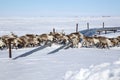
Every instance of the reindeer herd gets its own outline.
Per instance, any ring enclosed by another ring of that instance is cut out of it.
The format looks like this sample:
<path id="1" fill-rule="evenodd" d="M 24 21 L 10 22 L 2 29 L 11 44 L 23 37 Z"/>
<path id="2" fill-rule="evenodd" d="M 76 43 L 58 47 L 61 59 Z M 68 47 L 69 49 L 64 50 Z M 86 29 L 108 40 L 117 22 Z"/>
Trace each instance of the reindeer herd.
<path id="1" fill-rule="evenodd" d="M 71 33 L 66 35 L 65 33 L 55 32 L 51 32 L 47 34 L 42 34 L 38 35 L 34 34 L 28 34 L 21 36 L 18 37 L 18 36 L 13 33 L 12 33 L 9 35 L 4 35 L 0 37 L 0 48 L 1 50 L 6 49 L 9 47 L 9 40 L 11 40 L 11 43 L 12 49 L 16 49 L 29 47 L 33 47 L 46 45 L 51 44 L 49 45 L 50 47 L 53 43 L 55 44 L 59 44 L 68 45 L 66 46 L 74 48 L 83 47 L 94 47 L 103 49 L 104 48 L 108 48 L 116 46 L 120 46 L 120 36 L 119 36 L 115 38 L 109 38 L 102 36 L 94 36 L 90 37 L 86 36 L 79 32 L 77 32 Z"/>

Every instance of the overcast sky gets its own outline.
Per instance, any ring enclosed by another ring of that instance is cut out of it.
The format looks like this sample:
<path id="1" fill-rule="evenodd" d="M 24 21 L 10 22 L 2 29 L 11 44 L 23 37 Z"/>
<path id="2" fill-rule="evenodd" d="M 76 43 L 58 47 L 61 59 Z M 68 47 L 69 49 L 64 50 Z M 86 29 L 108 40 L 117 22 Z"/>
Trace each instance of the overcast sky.
<path id="1" fill-rule="evenodd" d="M 5 15 L 5 17 L 20 16 L 120 16 L 120 0 L 0 0 L 0 17 L 4 17 Z"/>

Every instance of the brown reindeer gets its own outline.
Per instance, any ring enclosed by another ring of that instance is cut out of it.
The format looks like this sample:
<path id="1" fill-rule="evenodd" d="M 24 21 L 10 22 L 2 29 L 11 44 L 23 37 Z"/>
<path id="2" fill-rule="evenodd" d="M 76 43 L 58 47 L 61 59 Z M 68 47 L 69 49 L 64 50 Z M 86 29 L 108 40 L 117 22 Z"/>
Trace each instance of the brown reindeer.
<path id="1" fill-rule="evenodd" d="M 18 41 L 20 42 L 22 47 L 31 47 L 38 46 L 40 42 L 39 41 L 38 36 L 33 34 L 27 34 L 24 36 L 19 37 Z"/>
<path id="2" fill-rule="evenodd" d="M 80 41 L 81 34 L 78 32 L 74 32 L 76 33 L 72 33 L 68 35 L 69 41 L 72 45 L 70 46 L 73 47 L 78 47 L 78 45 Z"/>
<path id="3" fill-rule="evenodd" d="M 116 38 L 118 41 L 118 46 L 120 46 L 120 36 L 116 37 Z"/>
<path id="4" fill-rule="evenodd" d="M 6 46 L 6 45 L 2 38 L 0 36 L 0 49 L 3 50 Z"/>
<path id="5" fill-rule="evenodd" d="M 14 44 L 14 39 L 18 37 L 18 36 L 11 32 L 11 34 L 9 35 L 4 35 L 1 37 L 3 41 L 6 45 L 6 48 L 8 48 L 9 41 L 7 40 L 11 39 L 12 48 L 13 46 L 15 43 Z"/>
<path id="6" fill-rule="evenodd" d="M 98 38 L 100 42 L 99 44 L 99 48 L 108 48 L 109 50 L 109 47 L 113 46 L 113 44 L 109 39 L 109 38 L 101 36 L 98 37 Z"/>
<path id="7" fill-rule="evenodd" d="M 84 36 L 83 38 L 82 45 L 84 47 L 91 47 L 95 46 L 96 42 L 94 41 L 97 40 L 93 37 Z"/>
<path id="8" fill-rule="evenodd" d="M 50 32 L 51 35 L 54 36 L 54 41 L 53 39 L 54 43 L 58 43 L 58 44 L 62 42 L 63 36 L 65 36 L 65 34 L 56 32 Z"/>
<path id="9" fill-rule="evenodd" d="M 109 39 L 113 44 L 113 46 L 112 47 L 120 45 L 119 44 L 119 40 L 116 38 L 109 38 Z"/>
<path id="10" fill-rule="evenodd" d="M 53 43 L 54 37 L 52 34 L 43 34 L 39 35 L 39 38 L 40 42 L 44 44 L 45 45 L 46 45 L 50 42 L 51 43 Z"/>

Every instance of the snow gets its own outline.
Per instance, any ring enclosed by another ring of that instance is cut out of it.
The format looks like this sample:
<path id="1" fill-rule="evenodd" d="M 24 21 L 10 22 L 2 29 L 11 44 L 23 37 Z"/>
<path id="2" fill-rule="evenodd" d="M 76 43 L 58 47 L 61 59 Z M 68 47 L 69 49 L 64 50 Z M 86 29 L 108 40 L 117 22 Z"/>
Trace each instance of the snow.
<path id="1" fill-rule="evenodd" d="M 65 76 L 64 80 L 95 80 L 93 79 L 98 80 L 120 80 L 120 60 L 117 61 L 112 63 L 103 63 L 99 65 L 93 66 L 95 65 L 93 65 L 88 68 L 81 68 L 80 71 L 75 71 L 77 72 L 72 71 L 68 71 L 65 75 Z"/>
<path id="2" fill-rule="evenodd" d="M 18 35 L 23 35 L 27 33 L 32 33 L 36 34 L 47 33 L 51 31 L 52 31 L 53 28 L 57 29 L 55 30 L 61 32 L 63 29 L 67 34 L 70 33 L 72 30 L 72 32 L 76 31 L 75 28 L 77 22 L 79 25 L 79 30 L 83 30 L 87 29 L 87 22 L 89 22 L 90 26 L 90 28 L 102 28 L 103 22 L 105 23 L 105 27 L 112 27 L 116 26 L 118 27 L 120 26 L 119 21 L 120 21 L 120 17 L 36 17 L 38 18 L 34 17 L 29 18 L 29 17 L 24 18 L 16 17 L 18 18 L 11 17 L 13 18 L 5 18 L 1 17 L 0 20 L 0 36 L 4 34 L 10 34 L 8 33 L 13 32 L 17 34 Z"/>
<path id="3" fill-rule="evenodd" d="M 40 47 L 29 48 L 17 49 L 18 50 L 14 49 L 12 51 L 12 57 L 14 58 L 10 59 L 8 57 L 8 50 L 0 50 L 0 80 L 120 80 L 120 53 L 120 47 L 115 47 L 108 49 L 88 48 L 72 48 L 65 50 L 63 49 L 53 54 L 47 54 L 50 52 L 56 49 L 62 45 L 58 45 L 54 44 L 50 47 L 45 47 L 47 48 L 40 50 L 36 50 Z M 89 22 L 92 29 L 93 28 L 101 28 L 102 22 L 105 22 L 105 25 L 111 27 L 115 26 L 119 26 L 120 17 L 69 17 L 62 18 L 56 17 L 41 17 L 37 18 L 0 18 L 0 36 L 8 34 L 12 32 L 20 36 L 25 34 L 28 33 L 38 34 L 45 33 L 49 33 L 54 27 L 57 31 L 61 32 L 63 28 L 65 32 L 66 33 L 70 33 L 75 31 L 75 24 L 79 22 L 79 30 L 81 31 L 85 29 L 86 29 L 86 23 Z M 120 32 L 116 32 L 118 33 L 101 34 L 104 36 L 110 37 L 114 37 L 119 36 Z M 20 57 L 17 56 L 28 53 L 29 53 L 29 55 Z M 18 57 L 17 59 L 13 59 L 17 57 Z"/>

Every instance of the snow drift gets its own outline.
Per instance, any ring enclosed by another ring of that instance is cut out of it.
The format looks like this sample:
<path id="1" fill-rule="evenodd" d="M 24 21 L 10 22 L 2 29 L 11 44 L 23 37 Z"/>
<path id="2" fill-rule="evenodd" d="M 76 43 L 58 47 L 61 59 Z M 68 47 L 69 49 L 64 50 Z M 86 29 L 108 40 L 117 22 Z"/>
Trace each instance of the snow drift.
<path id="1" fill-rule="evenodd" d="M 74 71 L 68 71 L 65 75 L 64 80 L 120 80 L 120 58 L 119 60 L 113 63 L 105 63 L 98 65 L 95 66 L 93 65 L 88 68 L 89 69 L 81 68 L 80 71 L 72 72 Z"/>

